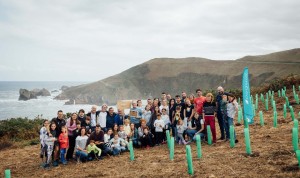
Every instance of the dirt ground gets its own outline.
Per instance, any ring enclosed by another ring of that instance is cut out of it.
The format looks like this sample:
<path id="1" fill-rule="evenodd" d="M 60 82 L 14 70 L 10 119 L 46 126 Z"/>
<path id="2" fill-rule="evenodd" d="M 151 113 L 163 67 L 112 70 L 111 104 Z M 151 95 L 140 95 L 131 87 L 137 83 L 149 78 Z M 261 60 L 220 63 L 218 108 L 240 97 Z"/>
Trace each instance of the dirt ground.
<path id="1" fill-rule="evenodd" d="M 196 146 L 195 142 L 191 144 L 193 160 L 194 175 L 190 177 L 295 177 L 300 177 L 300 170 L 298 167 L 298 162 L 293 151 L 292 142 L 292 131 L 293 124 L 288 109 L 288 115 L 287 119 L 283 119 L 283 111 L 282 107 L 284 102 L 283 98 L 276 99 L 278 115 L 278 128 L 273 128 L 273 111 L 270 105 L 267 112 L 259 101 L 259 109 L 264 111 L 265 126 L 260 126 L 258 110 L 255 119 L 255 124 L 250 125 L 251 148 L 254 154 L 251 156 L 247 156 L 244 140 L 243 125 L 235 127 L 239 141 L 234 148 L 230 148 L 229 142 L 219 141 L 214 145 L 210 146 L 206 143 L 202 143 L 202 151 L 203 157 L 197 160 Z M 13 148 L 4 150 L 0 152 L 0 156 L 1 160 L 0 165 L 1 177 L 4 177 L 4 169 L 10 169 L 12 177 L 163 177 L 189 177 L 187 170 L 187 164 L 185 154 L 185 146 L 181 145 L 175 145 L 175 156 L 173 162 L 169 158 L 169 153 L 167 145 L 157 146 L 148 150 L 142 149 L 135 149 L 135 161 L 130 161 L 128 152 L 116 157 L 106 157 L 102 160 L 78 164 L 75 162 L 69 162 L 67 166 L 60 165 L 57 167 L 46 170 L 39 167 L 41 163 L 39 157 L 39 145 L 22 148 Z M 296 105 L 292 103 L 293 105 L 296 117 L 299 118 L 300 105 Z M 218 132 L 216 138 L 220 137 Z M 217 121 L 215 126 L 218 128 Z"/>

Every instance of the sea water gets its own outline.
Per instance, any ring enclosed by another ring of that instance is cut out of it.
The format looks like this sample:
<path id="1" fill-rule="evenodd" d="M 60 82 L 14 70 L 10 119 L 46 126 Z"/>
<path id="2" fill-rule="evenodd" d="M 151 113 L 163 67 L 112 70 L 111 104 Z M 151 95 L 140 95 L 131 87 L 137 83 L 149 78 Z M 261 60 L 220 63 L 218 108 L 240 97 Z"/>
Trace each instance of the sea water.
<path id="1" fill-rule="evenodd" d="M 87 112 L 91 110 L 91 105 L 86 104 L 76 105 L 65 105 L 66 101 L 53 99 L 63 91 L 60 90 L 63 85 L 68 86 L 74 86 L 89 83 L 87 82 L 65 82 L 61 81 L 57 82 L 26 82 L 4 81 L 0 81 L 0 120 L 11 118 L 22 117 L 27 117 L 31 119 L 38 117 L 46 118 L 50 119 L 57 116 L 57 110 L 63 110 L 64 113 L 71 112 L 78 112 L 79 109 L 83 109 Z M 30 90 L 37 88 L 38 89 L 46 88 L 51 94 L 51 96 L 41 96 L 36 99 L 33 99 L 25 101 L 19 101 L 19 88 Z"/>

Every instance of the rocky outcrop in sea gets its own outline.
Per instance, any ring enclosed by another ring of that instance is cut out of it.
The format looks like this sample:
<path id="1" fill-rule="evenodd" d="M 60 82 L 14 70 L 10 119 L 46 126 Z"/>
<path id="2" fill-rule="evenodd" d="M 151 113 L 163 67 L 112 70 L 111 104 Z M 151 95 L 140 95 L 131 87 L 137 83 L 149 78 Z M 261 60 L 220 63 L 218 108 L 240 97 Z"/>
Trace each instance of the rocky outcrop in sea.
<path id="1" fill-rule="evenodd" d="M 23 100 L 24 101 L 32 99 L 37 99 L 37 96 L 51 96 L 50 92 L 46 89 L 45 88 L 41 89 L 34 89 L 30 91 L 26 89 L 22 89 L 22 87 L 19 91 L 19 100 Z"/>

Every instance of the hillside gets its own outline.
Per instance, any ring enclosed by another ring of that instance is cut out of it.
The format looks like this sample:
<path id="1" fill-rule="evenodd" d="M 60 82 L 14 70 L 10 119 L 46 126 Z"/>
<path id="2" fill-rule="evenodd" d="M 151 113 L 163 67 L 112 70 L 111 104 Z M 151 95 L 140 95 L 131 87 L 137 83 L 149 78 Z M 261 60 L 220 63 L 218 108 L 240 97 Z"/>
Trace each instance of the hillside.
<path id="1" fill-rule="evenodd" d="M 196 58 L 192 57 L 175 59 L 171 58 L 156 58 L 144 63 L 131 68 L 121 73 L 93 83 L 72 87 L 66 90 L 55 99 L 70 99 L 72 102 L 75 98 L 77 104 L 81 103 L 98 104 L 105 102 L 109 104 L 115 104 L 117 100 L 124 99 L 133 99 L 155 97 L 160 96 L 160 93 L 164 91 L 172 94 L 172 96 L 182 91 L 189 93 L 195 93 L 196 88 L 208 89 L 215 88 L 221 85 L 227 88 L 240 88 L 241 84 L 241 75 L 244 67 L 248 66 L 250 74 L 251 86 L 258 86 L 275 78 L 280 78 L 292 74 L 300 74 L 300 48 L 291 50 L 257 56 L 248 56 L 235 60 L 219 61 L 202 58 Z"/>

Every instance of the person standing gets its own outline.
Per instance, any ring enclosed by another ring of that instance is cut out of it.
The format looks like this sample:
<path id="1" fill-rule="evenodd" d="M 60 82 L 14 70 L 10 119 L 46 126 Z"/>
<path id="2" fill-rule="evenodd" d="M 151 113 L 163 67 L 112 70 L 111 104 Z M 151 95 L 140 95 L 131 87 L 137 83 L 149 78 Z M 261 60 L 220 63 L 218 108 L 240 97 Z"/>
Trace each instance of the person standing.
<path id="1" fill-rule="evenodd" d="M 220 86 L 217 88 L 218 92 L 218 93 L 216 97 L 216 101 L 217 113 L 217 117 L 220 130 L 221 135 L 220 140 L 224 140 L 225 138 L 225 134 L 224 130 L 225 132 L 224 119 L 224 114 L 221 110 L 221 106 L 223 98 L 223 95 L 228 95 L 228 93 L 225 93 L 223 87 Z"/>
<path id="2" fill-rule="evenodd" d="M 202 112 L 205 123 L 205 129 L 207 125 L 209 125 L 211 129 L 213 139 L 213 143 L 216 143 L 216 133 L 215 124 L 216 108 L 216 104 L 213 97 L 212 93 L 207 93 L 206 98 L 206 100 L 204 104 L 203 105 L 203 112 Z"/>
<path id="3" fill-rule="evenodd" d="M 195 109 L 194 113 L 198 112 L 197 113 L 201 116 L 199 117 L 202 117 L 203 107 L 203 105 L 206 99 L 203 95 L 202 97 L 202 90 L 200 89 L 198 89 L 196 90 L 197 96 L 194 100 L 194 109 Z"/>
<path id="4" fill-rule="evenodd" d="M 99 116 L 97 120 L 97 124 L 100 124 L 102 130 L 105 132 L 107 131 L 107 114 L 108 116 L 107 105 L 105 104 L 103 104 L 101 109 L 99 113 Z"/>
<path id="5" fill-rule="evenodd" d="M 92 132 L 93 131 L 95 131 L 97 119 L 99 116 L 100 111 L 97 111 L 97 106 L 95 105 L 93 105 L 91 109 L 91 113 L 90 111 L 87 115 L 87 117 L 91 118 L 90 119 L 90 123 Z"/>

